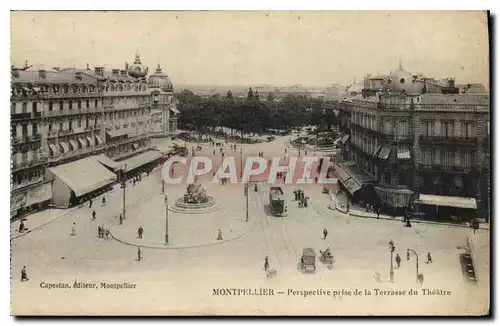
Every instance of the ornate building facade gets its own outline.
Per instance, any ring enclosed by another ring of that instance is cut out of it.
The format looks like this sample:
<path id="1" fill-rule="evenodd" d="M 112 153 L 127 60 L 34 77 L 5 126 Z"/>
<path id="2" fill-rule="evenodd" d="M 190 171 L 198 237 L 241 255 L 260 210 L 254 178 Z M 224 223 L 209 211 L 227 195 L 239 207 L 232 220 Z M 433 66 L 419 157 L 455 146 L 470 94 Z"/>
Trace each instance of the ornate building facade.
<path id="1" fill-rule="evenodd" d="M 353 94 L 342 101 L 340 111 L 342 131 L 347 134 L 342 138 L 341 156 L 335 165 L 340 181 L 354 200 L 359 200 L 381 206 L 382 210 L 390 214 L 402 214 L 409 207 L 415 208 L 417 214 L 434 219 L 446 219 L 480 217 L 488 218 L 490 213 L 490 135 L 489 131 L 490 115 L 490 96 L 486 93 L 466 93 L 455 87 L 453 80 L 431 93 L 426 90 L 430 88 L 401 67 L 387 76 L 365 80 L 365 87 L 360 94 Z"/>
<path id="2" fill-rule="evenodd" d="M 97 67 L 93 70 L 88 69 L 71 69 L 33 70 L 11 67 L 11 133 L 12 151 L 11 218 L 26 211 L 41 208 L 53 202 L 54 180 L 62 176 L 52 173 L 63 170 L 54 168 L 89 157 L 99 157 L 115 170 L 120 166 L 125 166 L 127 160 L 134 158 L 134 164 L 130 164 L 129 169 L 138 168 L 156 155 L 151 154 L 151 134 L 154 124 L 151 124 L 151 107 L 154 102 L 154 96 L 147 78 L 148 69 L 142 63 L 138 52 L 133 64 L 122 69 L 114 69 L 107 71 L 102 67 Z M 91 185 L 85 194 L 71 188 L 73 200 L 95 190 Z M 64 180 L 63 184 L 74 186 L 79 180 Z M 167 124 L 163 130 L 163 135 L 168 135 L 171 125 Z M 65 206 L 70 204 L 67 200 Z"/>

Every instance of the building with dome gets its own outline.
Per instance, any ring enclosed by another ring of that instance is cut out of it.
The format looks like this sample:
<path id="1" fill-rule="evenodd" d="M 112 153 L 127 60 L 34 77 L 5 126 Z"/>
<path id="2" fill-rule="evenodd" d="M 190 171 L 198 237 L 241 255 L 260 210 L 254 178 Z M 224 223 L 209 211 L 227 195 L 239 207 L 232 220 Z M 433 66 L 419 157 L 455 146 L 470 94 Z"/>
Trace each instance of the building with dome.
<path id="1" fill-rule="evenodd" d="M 89 65 L 83 69 L 68 68 L 36 69 L 26 64 L 23 68 L 11 67 L 11 137 L 12 147 L 11 218 L 15 218 L 34 210 L 41 209 L 50 204 L 60 207 L 69 207 L 100 194 L 120 178 L 133 176 L 149 169 L 165 157 L 151 145 L 151 138 L 159 128 L 163 136 L 176 129 L 176 112 L 172 84 L 167 76 L 159 69 L 147 79 L 148 67 L 143 64 L 138 51 L 132 65 L 125 64 L 124 69 L 108 69 L 98 66 L 91 69 Z M 152 115 L 160 107 L 161 122 L 154 124 Z"/>
<path id="2" fill-rule="evenodd" d="M 339 181 L 354 203 L 359 202 L 369 203 L 380 207 L 385 214 L 402 215 L 409 210 L 426 219 L 456 220 L 477 217 L 489 219 L 490 213 L 490 164 L 490 93 L 468 93 L 460 91 L 452 78 L 440 81 L 410 73 L 400 64 L 398 68 L 386 75 L 366 75 L 361 92 L 346 92 L 340 108 L 341 131 L 345 134 L 341 140 L 341 153 L 334 164 Z"/>
<path id="3" fill-rule="evenodd" d="M 156 70 L 148 79 L 148 87 L 151 92 L 152 99 L 151 100 L 151 131 L 153 137 L 164 137 L 169 135 L 177 130 L 177 119 L 179 112 L 176 107 L 177 103 L 173 95 L 174 90 L 172 82 L 167 75 L 163 73 L 159 63 Z"/>

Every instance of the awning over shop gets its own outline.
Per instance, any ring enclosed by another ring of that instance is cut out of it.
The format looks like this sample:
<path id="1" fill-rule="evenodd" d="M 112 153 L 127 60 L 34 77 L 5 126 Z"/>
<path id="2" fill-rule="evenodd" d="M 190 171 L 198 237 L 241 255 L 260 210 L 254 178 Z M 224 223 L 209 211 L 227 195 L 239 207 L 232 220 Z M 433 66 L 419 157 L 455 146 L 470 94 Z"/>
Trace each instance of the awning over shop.
<path id="1" fill-rule="evenodd" d="M 391 152 L 392 148 L 384 145 L 380 151 L 379 155 L 377 156 L 381 159 L 388 159 L 389 156 Z"/>
<path id="2" fill-rule="evenodd" d="M 409 148 L 398 148 L 397 151 L 397 158 L 400 159 L 410 159 L 410 152 Z"/>
<path id="3" fill-rule="evenodd" d="M 341 139 L 341 143 L 343 144 L 349 140 L 350 136 L 351 135 L 344 135 Z"/>
<path id="4" fill-rule="evenodd" d="M 86 138 L 88 141 L 90 146 L 94 146 L 94 139 L 91 137 L 86 137 Z"/>
<path id="5" fill-rule="evenodd" d="M 130 134 L 131 130 L 124 128 L 117 130 L 106 131 L 107 135 L 112 138 L 119 137 Z"/>
<path id="6" fill-rule="evenodd" d="M 103 142 L 99 135 L 96 135 L 95 137 L 97 145 L 102 145 L 103 143 Z"/>
<path id="7" fill-rule="evenodd" d="M 334 173 L 340 181 L 345 181 L 351 178 L 351 177 L 343 167 L 339 164 L 333 161 Z"/>
<path id="8" fill-rule="evenodd" d="M 432 195 L 420 194 L 418 199 L 416 203 L 428 205 L 444 206 L 451 207 L 464 208 L 473 209 L 477 209 L 476 199 L 474 198 L 461 197 L 445 196 Z"/>
<path id="9" fill-rule="evenodd" d="M 49 147 L 52 151 L 54 155 L 58 155 L 60 151 L 59 150 L 57 146 L 53 144 L 49 144 Z"/>
<path id="10" fill-rule="evenodd" d="M 383 187 L 375 187 L 375 191 L 380 198 L 382 202 L 387 204 L 392 207 L 407 207 L 409 203 L 411 196 L 414 192 L 408 189 L 403 189 Z"/>
<path id="11" fill-rule="evenodd" d="M 63 149 L 63 151 L 61 152 L 65 153 L 69 152 L 69 144 L 66 142 L 62 142 L 61 140 L 60 144 Z"/>
<path id="12" fill-rule="evenodd" d="M 161 153 L 157 151 L 149 151 L 144 153 L 143 153 L 123 161 L 118 162 L 122 166 L 126 165 L 126 170 L 129 171 L 151 162 L 163 156 L 162 155 Z"/>
<path id="13" fill-rule="evenodd" d="M 72 146 L 72 150 L 76 150 L 78 149 L 78 145 L 76 141 L 74 140 L 69 140 L 70 145 Z"/>
<path id="14" fill-rule="evenodd" d="M 383 145 L 378 145 L 375 149 L 373 153 L 371 154 L 376 157 L 377 156 L 379 151 L 381 150 L 382 146 Z"/>
<path id="15" fill-rule="evenodd" d="M 353 194 L 362 188 L 362 185 L 357 182 L 356 181 L 355 179 L 351 178 L 347 180 L 343 182 L 342 182 L 349 193 Z"/>
<path id="16" fill-rule="evenodd" d="M 87 147 L 86 140 L 83 138 L 79 137 L 78 140 L 79 142 L 82 147 L 82 148 L 86 148 Z"/>
<path id="17" fill-rule="evenodd" d="M 105 155 L 104 154 L 100 154 L 102 155 L 97 156 L 97 160 L 102 164 L 107 167 L 113 170 L 119 169 L 122 164 L 121 164 L 111 159 Z"/>
<path id="18" fill-rule="evenodd" d="M 116 175 L 108 170 L 97 160 L 96 156 L 92 156 L 69 163 L 49 168 L 48 170 L 63 183 L 67 185 L 75 194 L 78 197 L 105 186 L 116 180 Z"/>
<path id="19" fill-rule="evenodd" d="M 173 113 L 178 114 L 181 112 L 177 109 L 173 107 L 170 107 L 170 109 Z"/>

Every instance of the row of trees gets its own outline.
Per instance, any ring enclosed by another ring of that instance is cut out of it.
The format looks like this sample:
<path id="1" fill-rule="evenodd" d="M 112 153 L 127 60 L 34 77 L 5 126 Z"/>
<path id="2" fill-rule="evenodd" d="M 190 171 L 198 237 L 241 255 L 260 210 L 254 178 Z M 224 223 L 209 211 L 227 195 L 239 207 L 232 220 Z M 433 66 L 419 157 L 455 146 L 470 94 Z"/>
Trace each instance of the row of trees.
<path id="1" fill-rule="evenodd" d="M 288 95 L 280 101 L 274 101 L 272 97 L 262 102 L 257 94 L 250 89 L 246 99 L 234 98 L 231 91 L 227 92 L 226 96 L 214 95 L 208 98 L 201 97 L 188 90 L 176 94 L 179 109 L 181 113 L 179 121 L 181 128 L 202 131 L 216 131 L 224 127 L 230 129 L 233 136 L 236 132 L 242 135 L 250 133 L 267 133 L 269 129 L 288 130 L 307 125 L 313 125 L 331 130 L 334 124 L 338 124 L 339 120 L 335 113 L 336 103 L 332 101 L 325 101 L 318 99 L 313 99 L 303 96 Z"/>

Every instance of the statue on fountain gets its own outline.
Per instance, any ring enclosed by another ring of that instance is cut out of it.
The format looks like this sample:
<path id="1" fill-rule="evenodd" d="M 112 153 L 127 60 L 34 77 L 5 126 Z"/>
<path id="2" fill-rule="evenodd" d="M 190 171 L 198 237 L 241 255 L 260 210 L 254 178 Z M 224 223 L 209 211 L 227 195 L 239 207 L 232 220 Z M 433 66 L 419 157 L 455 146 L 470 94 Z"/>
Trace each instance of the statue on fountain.
<path id="1" fill-rule="evenodd" d="M 186 192 L 184 196 L 184 203 L 193 204 L 208 203 L 209 199 L 208 195 L 205 189 L 195 180 L 195 182 L 191 184 L 188 185 Z"/>

